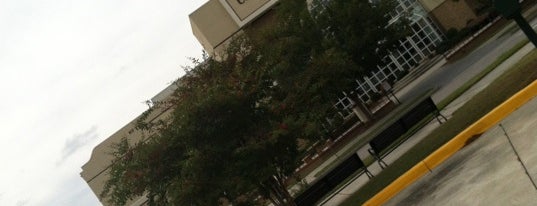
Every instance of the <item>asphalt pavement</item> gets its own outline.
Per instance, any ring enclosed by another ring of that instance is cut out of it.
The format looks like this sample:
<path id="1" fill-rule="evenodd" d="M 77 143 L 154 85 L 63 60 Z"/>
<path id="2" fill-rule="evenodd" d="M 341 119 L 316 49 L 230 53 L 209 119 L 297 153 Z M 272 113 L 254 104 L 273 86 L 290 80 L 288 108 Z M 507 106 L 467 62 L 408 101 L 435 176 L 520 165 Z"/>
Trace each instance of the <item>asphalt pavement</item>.
<path id="1" fill-rule="evenodd" d="M 458 88 L 483 70 L 494 61 L 502 54 L 513 47 L 525 38 L 524 34 L 518 29 L 512 30 L 514 23 L 512 22 L 508 26 L 478 48 L 460 60 L 450 64 L 445 60 L 441 60 L 428 71 L 395 94 L 404 102 L 411 101 L 416 96 L 423 93 L 435 87 L 437 90 L 432 97 L 435 102 L 441 101 Z M 536 47 L 531 44 L 527 44 L 522 48 L 476 84 L 469 89 L 462 95 L 447 106 L 441 113 L 449 118 L 454 111 L 472 97 L 488 85 L 492 81 L 519 60 L 526 54 Z M 440 125 L 435 121 L 432 121 L 383 159 L 386 163 L 390 164 L 394 161 L 433 130 Z M 366 183 L 368 179 L 364 174 L 351 182 L 343 188 L 322 202 L 321 205 L 338 205 L 346 199 Z M 378 165 L 374 164 L 367 168 L 374 174 L 378 174 L 381 170 Z M 363 158 L 367 148 L 361 148 L 357 153 Z M 533 19 L 530 24 L 533 26 L 537 25 L 537 19 Z M 530 8 L 530 12 L 535 12 L 537 7 Z M 408 205 L 400 201 L 398 205 Z M 421 205 L 431 205 L 429 204 L 418 204 Z M 537 134 L 533 136 L 537 139 Z"/>
<path id="2" fill-rule="evenodd" d="M 447 60 L 442 60 L 413 82 L 408 85 L 397 93 L 398 97 L 403 101 L 410 101 L 418 95 L 432 88 L 437 88 L 439 89 L 432 97 L 435 102 L 439 102 L 451 94 L 452 92 L 485 69 L 489 65 L 497 59 L 504 53 L 512 48 L 517 44 L 527 38 L 522 31 L 516 28 L 517 26 L 515 22 L 511 21 L 505 28 L 492 37 L 486 42 L 463 58 L 456 61 L 448 63 Z M 527 10 L 527 14 L 537 12 L 537 4 Z M 537 18 L 530 20 L 530 26 L 537 27 Z"/>
<path id="3" fill-rule="evenodd" d="M 534 99 L 513 113 L 499 124 L 485 133 L 479 138 L 458 152 L 441 165 L 390 200 L 386 205 L 474 205 L 489 205 L 493 206 L 516 205 L 537 205 L 537 188 L 532 181 L 537 181 L 537 128 L 537 99 Z"/>

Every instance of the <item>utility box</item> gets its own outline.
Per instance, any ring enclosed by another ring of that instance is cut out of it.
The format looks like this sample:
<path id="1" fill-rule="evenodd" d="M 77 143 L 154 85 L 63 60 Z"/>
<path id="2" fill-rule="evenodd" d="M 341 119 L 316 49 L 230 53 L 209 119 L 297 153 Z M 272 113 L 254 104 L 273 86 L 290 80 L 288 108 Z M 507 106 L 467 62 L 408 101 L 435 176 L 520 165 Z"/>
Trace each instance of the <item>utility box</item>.
<path id="1" fill-rule="evenodd" d="M 518 0 L 493 0 L 494 6 L 496 9 L 498 11 L 505 17 L 509 19 L 510 19 L 516 14 L 521 12 L 521 8 L 519 3 Z"/>

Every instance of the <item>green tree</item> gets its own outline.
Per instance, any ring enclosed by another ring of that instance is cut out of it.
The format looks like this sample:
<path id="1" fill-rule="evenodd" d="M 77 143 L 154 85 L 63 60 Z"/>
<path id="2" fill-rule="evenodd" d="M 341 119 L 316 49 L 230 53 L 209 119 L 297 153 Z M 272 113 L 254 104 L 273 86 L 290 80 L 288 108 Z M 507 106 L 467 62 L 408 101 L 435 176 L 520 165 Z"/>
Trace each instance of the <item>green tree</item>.
<path id="1" fill-rule="evenodd" d="M 408 34 L 406 16 L 402 15 L 397 21 L 390 21 L 389 12 L 393 10 L 396 2 L 392 0 L 382 0 L 372 4 L 365 0 L 359 0 L 345 1 L 341 0 L 325 1 L 314 1 L 312 5 L 308 5 L 302 0 L 290 0 L 281 2 L 277 9 L 277 20 L 260 32 L 258 28 L 254 31 L 249 32 L 249 36 L 255 36 L 254 40 L 240 48 L 254 48 L 247 51 L 257 50 L 256 56 L 261 63 L 254 69 L 262 71 L 278 84 L 273 95 L 272 104 L 286 105 L 287 114 L 295 114 L 295 119 L 302 119 L 318 130 L 320 123 L 327 117 L 339 117 L 333 107 L 334 101 L 341 97 L 343 91 L 348 91 L 357 86 L 355 80 L 367 74 L 383 63 L 383 58 L 392 50 L 397 48 L 400 40 Z M 357 109 L 366 115 L 363 120 L 370 118 L 367 110 L 359 99 L 352 99 L 356 102 Z M 318 123 L 312 125 L 313 120 Z M 308 108 L 303 107 L 308 104 Z"/>
<path id="2" fill-rule="evenodd" d="M 333 101 L 344 91 L 354 84 L 354 80 L 372 60 L 362 61 L 348 48 L 339 48 L 332 36 L 326 34 L 327 23 L 334 24 L 334 27 L 349 29 L 341 19 L 329 18 L 327 22 L 314 18 L 304 0 L 283 0 L 277 8 L 276 21 L 268 30 L 247 31 L 245 36 L 237 37 L 228 49 L 228 54 L 220 61 L 209 58 L 199 62 L 197 66 L 187 70 L 187 74 L 178 81 L 178 87 L 172 99 L 161 105 L 174 105 L 169 121 L 150 122 L 140 121 L 139 129 L 151 131 L 154 135 L 146 141 L 132 144 L 125 140 L 114 148 L 116 159 L 110 168 L 110 177 L 101 196 L 108 197 L 112 204 L 123 205 L 131 198 L 142 195 L 148 196 L 150 205 L 213 205 L 224 199 L 236 205 L 248 205 L 260 203 L 257 197 L 261 195 L 276 205 L 294 205 L 293 199 L 287 190 L 286 181 L 291 178 L 303 152 L 297 143 L 299 139 L 317 140 L 323 135 L 322 124 L 326 117 L 334 114 Z M 368 12 L 360 15 L 384 15 L 385 13 Z M 340 39 L 355 38 L 359 38 L 345 34 Z M 371 43 L 377 46 L 376 52 L 380 54 L 379 48 L 378 43 Z M 377 21 L 382 27 L 389 23 Z M 159 108 L 158 104 L 148 112 Z M 361 4 L 367 1 L 352 1 Z M 355 46 L 361 46 L 357 43 L 348 44 Z M 361 16 L 365 18 L 381 18 Z"/>
<path id="3" fill-rule="evenodd" d="M 185 205 L 189 204 L 200 205 L 216 205 L 219 199 L 224 198 L 237 204 L 251 204 L 255 197 L 260 194 L 269 199 L 276 205 L 290 205 L 294 201 L 286 189 L 285 180 L 295 170 L 298 154 L 294 130 L 296 124 L 283 122 L 274 119 L 271 110 L 259 103 L 265 96 L 257 94 L 262 90 L 258 81 L 248 81 L 239 79 L 241 70 L 236 67 L 237 61 L 231 58 L 221 62 L 214 61 L 210 59 L 191 70 L 182 79 L 173 102 L 174 110 L 168 123 L 157 125 L 156 135 L 145 142 L 141 142 L 131 146 L 125 141 L 117 147 L 115 154 L 117 159 L 110 169 L 110 177 L 102 196 L 110 196 L 112 204 L 123 205 L 128 199 L 141 195 L 147 195 L 150 205 Z M 154 125 L 145 124 L 143 128 L 155 128 Z"/>
<path id="4" fill-rule="evenodd" d="M 392 22 L 392 18 L 389 14 L 394 12 L 394 9 L 398 2 L 394 0 L 378 0 L 374 1 L 362 0 L 335 0 L 331 1 L 319 0 L 314 0 L 317 9 L 314 14 L 315 20 L 323 30 L 327 41 L 326 47 L 339 49 L 348 54 L 357 67 L 355 76 L 359 77 L 370 72 L 383 63 L 383 58 L 389 54 L 389 52 L 399 47 L 400 41 L 408 35 L 410 31 L 405 13 Z"/>

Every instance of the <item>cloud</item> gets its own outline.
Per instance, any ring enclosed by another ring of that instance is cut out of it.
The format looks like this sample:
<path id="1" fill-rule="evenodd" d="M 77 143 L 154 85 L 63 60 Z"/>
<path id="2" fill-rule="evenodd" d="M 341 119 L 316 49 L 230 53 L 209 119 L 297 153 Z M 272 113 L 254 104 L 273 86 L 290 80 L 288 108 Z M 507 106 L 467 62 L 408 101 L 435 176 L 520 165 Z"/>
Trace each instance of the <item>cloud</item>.
<path id="1" fill-rule="evenodd" d="M 207 1 L 203 0 L 186 1 L 164 0 L 155 3 L 141 0 L 108 1 L 104 0 L 84 1 L 54 0 L 50 1 L 23 0 L 19 1 L 2 1 L 0 12 L 0 95 L 10 101 L 3 101 L 0 110 L 3 116 L 0 120 L 3 133 L 0 137 L 0 161 L 3 165 L 0 175 L 0 205 L 30 205 L 34 206 L 63 205 L 99 206 L 99 201 L 79 174 L 81 166 L 87 162 L 95 146 L 148 108 L 139 102 L 150 98 L 166 87 L 168 82 L 178 77 L 183 72 L 178 67 L 189 62 L 185 57 L 199 55 L 201 47 L 192 34 L 187 15 Z"/>
<path id="2" fill-rule="evenodd" d="M 30 203 L 30 205 L 45 206 L 54 205 L 63 205 L 70 206 L 68 205 L 85 206 L 96 206 L 99 201 L 96 195 L 92 192 L 90 188 L 87 184 L 79 175 L 73 174 L 69 174 L 64 177 L 62 182 L 54 188 L 51 188 L 53 195 L 49 195 L 43 200 Z"/>
<path id="3" fill-rule="evenodd" d="M 64 145 L 62 149 L 62 154 L 61 158 L 60 163 L 62 162 L 77 151 L 79 149 L 88 144 L 93 140 L 97 139 L 98 137 L 97 128 L 96 126 L 92 126 L 91 128 L 84 132 L 80 134 L 76 134 L 71 138 L 66 140 Z"/>
<path id="4" fill-rule="evenodd" d="M 16 206 L 24 206 L 28 204 L 29 203 L 29 199 L 23 199 L 25 200 L 21 200 L 16 203 Z"/>

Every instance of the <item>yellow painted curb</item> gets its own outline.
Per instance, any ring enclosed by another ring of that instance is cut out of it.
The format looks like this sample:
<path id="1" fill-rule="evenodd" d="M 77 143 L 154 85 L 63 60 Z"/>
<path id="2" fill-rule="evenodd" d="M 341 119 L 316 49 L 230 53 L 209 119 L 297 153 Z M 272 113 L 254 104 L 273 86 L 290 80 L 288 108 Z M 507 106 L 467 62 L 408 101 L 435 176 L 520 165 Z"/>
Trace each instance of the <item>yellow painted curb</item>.
<path id="1" fill-rule="evenodd" d="M 429 168 L 435 168 L 463 147 L 469 139 L 476 135 L 479 135 L 483 133 L 503 119 L 537 95 L 537 80 L 526 87 L 495 108 L 490 112 L 474 123 L 438 149 L 419 163 L 402 175 L 389 185 L 362 205 L 369 206 L 375 206 L 384 204 L 387 201 L 428 172 Z"/>
<path id="2" fill-rule="evenodd" d="M 382 191 L 366 202 L 362 205 L 370 206 L 374 206 L 383 204 L 405 188 L 412 184 L 413 182 L 417 180 L 429 171 L 428 167 L 426 166 L 424 162 L 420 162 L 414 166 L 404 174 L 398 178 L 391 184 L 382 190 Z"/>

